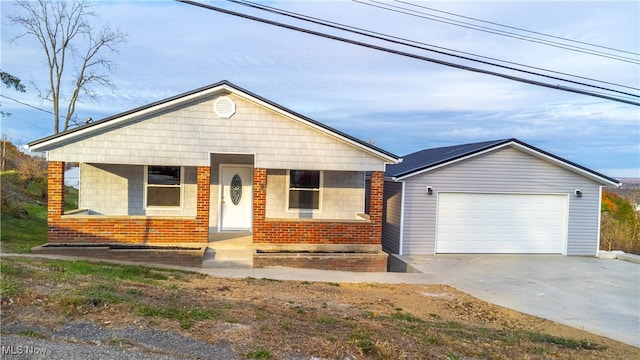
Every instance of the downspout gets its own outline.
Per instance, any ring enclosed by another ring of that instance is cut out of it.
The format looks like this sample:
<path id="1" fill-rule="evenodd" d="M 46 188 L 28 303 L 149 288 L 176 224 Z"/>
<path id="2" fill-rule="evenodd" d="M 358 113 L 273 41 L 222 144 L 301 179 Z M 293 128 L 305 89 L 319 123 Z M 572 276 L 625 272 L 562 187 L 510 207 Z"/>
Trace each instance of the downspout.
<path id="1" fill-rule="evenodd" d="M 602 206 L 602 198 L 603 186 L 599 186 L 599 194 L 597 212 L 598 210 L 597 235 L 597 240 L 596 257 L 599 257 L 600 248 L 601 234 L 601 220 L 602 210 L 601 212 Z"/>
<path id="2" fill-rule="evenodd" d="M 400 214 L 399 245 L 399 255 L 403 255 L 403 243 L 404 231 L 404 227 L 405 195 L 405 182 L 403 181 L 400 183 L 402 184 L 401 193 L 401 209 Z"/>

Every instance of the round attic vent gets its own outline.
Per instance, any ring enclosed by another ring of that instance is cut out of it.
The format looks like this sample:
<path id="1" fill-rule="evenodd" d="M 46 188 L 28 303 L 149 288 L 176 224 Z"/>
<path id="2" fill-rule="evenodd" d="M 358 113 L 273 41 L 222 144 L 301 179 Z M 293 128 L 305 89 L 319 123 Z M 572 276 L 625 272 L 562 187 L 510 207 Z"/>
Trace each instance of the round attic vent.
<path id="1" fill-rule="evenodd" d="M 229 96 L 224 96 L 217 99 L 214 103 L 214 110 L 217 115 L 221 118 L 229 118 L 235 113 L 236 109 L 235 103 Z"/>

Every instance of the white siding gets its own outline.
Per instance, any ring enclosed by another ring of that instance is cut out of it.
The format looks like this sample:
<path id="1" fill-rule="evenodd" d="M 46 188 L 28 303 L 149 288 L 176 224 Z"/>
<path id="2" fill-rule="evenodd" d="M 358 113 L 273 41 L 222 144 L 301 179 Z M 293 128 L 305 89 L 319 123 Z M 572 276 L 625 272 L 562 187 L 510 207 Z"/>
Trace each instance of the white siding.
<path id="1" fill-rule="evenodd" d="M 355 220 L 359 218 L 355 214 L 364 212 L 365 196 L 365 176 L 363 172 L 330 171 L 325 171 L 323 175 L 324 180 L 322 186 L 321 211 L 312 213 L 287 210 L 286 195 L 288 188 L 287 170 L 268 169 L 267 173 L 266 218 L 303 218 L 326 219 L 340 219 Z"/>
<path id="2" fill-rule="evenodd" d="M 235 95 L 231 95 L 237 105 L 235 114 L 230 118 L 220 118 L 212 111 L 216 97 L 195 101 L 169 111 L 133 120 L 129 123 L 92 137 L 70 143 L 48 152 L 48 160 L 55 161 L 98 163 L 117 163 L 147 165 L 154 164 L 192 166 L 209 166 L 209 153 L 255 153 L 255 166 L 260 168 L 334 170 L 361 171 L 384 171 L 384 160 L 342 140 L 310 127 Z"/>
<path id="3" fill-rule="evenodd" d="M 143 215 L 152 216 L 156 215 L 177 216 L 196 216 L 196 169 L 191 167 L 184 167 L 183 209 L 175 210 L 163 210 L 153 209 L 145 210 L 144 205 L 144 166 L 101 164 L 92 164 L 80 163 L 80 179 L 79 208 L 88 209 L 92 214 L 113 215 Z"/>
<path id="4" fill-rule="evenodd" d="M 484 154 L 422 174 L 407 178 L 405 186 L 403 254 L 434 254 L 435 248 L 437 192 L 474 192 L 544 194 L 569 194 L 569 210 L 567 248 L 567 255 L 588 255 L 595 256 L 598 250 L 600 198 L 600 185 L 589 179 L 551 163 L 510 147 Z M 576 188 L 583 190 L 583 198 L 578 198 L 573 195 Z M 426 186 L 432 186 L 434 194 L 429 196 L 425 191 Z"/>

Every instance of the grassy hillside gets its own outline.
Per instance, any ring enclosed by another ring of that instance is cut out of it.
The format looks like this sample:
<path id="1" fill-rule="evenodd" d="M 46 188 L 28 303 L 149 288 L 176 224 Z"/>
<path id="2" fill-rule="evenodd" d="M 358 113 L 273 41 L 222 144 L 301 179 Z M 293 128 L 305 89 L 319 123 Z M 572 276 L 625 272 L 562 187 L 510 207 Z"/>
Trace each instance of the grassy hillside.
<path id="1" fill-rule="evenodd" d="M 32 247 L 46 243 L 47 229 L 47 215 L 46 196 L 47 190 L 46 177 L 42 176 L 27 179 L 14 170 L 1 173 L 1 190 L 2 202 L 0 218 L 0 247 L 3 252 L 28 253 Z M 65 209 L 77 209 L 77 189 L 67 188 L 65 198 Z"/>

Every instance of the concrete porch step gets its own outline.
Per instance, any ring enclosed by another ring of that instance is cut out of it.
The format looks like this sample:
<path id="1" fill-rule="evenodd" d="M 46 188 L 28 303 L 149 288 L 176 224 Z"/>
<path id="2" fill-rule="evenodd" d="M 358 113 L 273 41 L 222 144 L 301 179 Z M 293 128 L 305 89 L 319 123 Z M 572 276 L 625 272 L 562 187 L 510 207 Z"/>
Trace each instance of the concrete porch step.
<path id="1" fill-rule="evenodd" d="M 209 247 L 205 250 L 202 266 L 204 268 L 235 268 L 242 269 L 253 268 L 253 248 L 223 248 L 221 249 Z"/>

